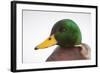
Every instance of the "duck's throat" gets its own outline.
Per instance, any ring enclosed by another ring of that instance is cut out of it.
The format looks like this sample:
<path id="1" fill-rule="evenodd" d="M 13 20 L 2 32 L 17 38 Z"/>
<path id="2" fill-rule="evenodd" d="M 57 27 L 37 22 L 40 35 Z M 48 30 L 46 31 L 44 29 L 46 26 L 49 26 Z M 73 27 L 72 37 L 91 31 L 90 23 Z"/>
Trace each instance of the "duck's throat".
<path id="1" fill-rule="evenodd" d="M 73 48 L 75 46 L 72 44 L 68 45 L 70 44 L 66 45 L 68 44 L 59 44 L 60 49 L 61 48 L 66 48 L 64 49 L 69 48 Z"/>

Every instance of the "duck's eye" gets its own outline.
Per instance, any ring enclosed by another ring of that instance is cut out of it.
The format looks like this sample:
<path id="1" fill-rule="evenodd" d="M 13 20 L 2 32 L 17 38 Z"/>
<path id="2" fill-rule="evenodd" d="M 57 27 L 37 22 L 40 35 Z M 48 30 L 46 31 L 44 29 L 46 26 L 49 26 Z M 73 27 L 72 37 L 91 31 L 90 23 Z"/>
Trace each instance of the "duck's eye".
<path id="1" fill-rule="evenodd" d="M 65 32 L 67 30 L 64 28 L 60 28 L 59 31 L 61 32 Z"/>

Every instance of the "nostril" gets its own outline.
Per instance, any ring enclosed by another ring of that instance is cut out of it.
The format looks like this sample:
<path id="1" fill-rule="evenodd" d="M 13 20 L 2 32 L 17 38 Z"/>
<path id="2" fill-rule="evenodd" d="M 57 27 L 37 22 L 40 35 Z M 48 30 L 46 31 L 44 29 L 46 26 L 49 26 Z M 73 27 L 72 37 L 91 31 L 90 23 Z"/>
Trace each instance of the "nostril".
<path id="1" fill-rule="evenodd" d="M 35 46 L 35 50 L 38 50 L 37 46 L 36 48 Z"/>
<path id="2" fill-rule="evenodd" d="M 48 39 L 51 40 L 51 38 Z"/>

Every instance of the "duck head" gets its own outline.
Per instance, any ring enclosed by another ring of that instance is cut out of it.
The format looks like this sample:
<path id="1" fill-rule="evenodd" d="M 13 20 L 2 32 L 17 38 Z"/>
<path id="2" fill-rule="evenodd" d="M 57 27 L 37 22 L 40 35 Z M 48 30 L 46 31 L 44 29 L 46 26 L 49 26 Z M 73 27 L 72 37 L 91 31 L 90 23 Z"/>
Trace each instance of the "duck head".
<path id="1" fill-rule="evenodd" d="M 51 33 L 49 37 L 43 42 L 35 47 L 35 50 L 40 49 L 48 48 L 49 47 L 54 45 L 58 45 L 63 48 L 75 47 L 73 46 L 81 44 L 81 41 L 82 39 L 80 30 L 78 26 L 73 20 L 68 19 L 64 19 L 62 20 L 61 20 L 57 22 L 56 22 L 51 31 Z"/>

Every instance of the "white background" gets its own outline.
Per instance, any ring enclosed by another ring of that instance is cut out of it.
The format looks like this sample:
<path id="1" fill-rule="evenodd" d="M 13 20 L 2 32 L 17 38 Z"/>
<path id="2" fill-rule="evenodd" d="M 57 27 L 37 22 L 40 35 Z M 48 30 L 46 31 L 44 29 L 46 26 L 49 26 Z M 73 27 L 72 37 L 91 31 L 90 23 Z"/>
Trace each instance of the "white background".
<path id="1" fill-rule="evenodd" d="M 10 1 L 12 0 L 2 0 L 0 3 L 0 73 L 10 73 Z M 99 5 L 100 7 L 100 1 L 98 0 L 39 0 L 38 1 L 45 2 L 49 2 L 64 3 L 75 4 L 79 4 L 94 5 Z M 53 72 L 57 73 L 55 72 L 62 73 L 60 72 L 67 73 L 65 72 L 70 73 L 77 73 L 75 72 L 80 73 L 93 73 L 91 72 L 95 73 L 93 72 L 99 73 L 100 71 L 99 67 L 97 68 L 90 68 L 78 69 L 74 69 L 60 70 L 46 71 L 41 71 L 43 72 L 39 71 L 36 73 L 43 73 L 41 72 L 45 73 L 49 73 Z M 100 38 L 100 33 L 99 36 Z M 36 1 L 38 0 L 34 0 Z M 99 38 L 98 40 L 100 40 Z M 100 14 L 100 11 L 99 12 Z M 99 30 L 100 32 L 100 29 Z M 100 53 L 99 54 L 100 56 Z"/>

